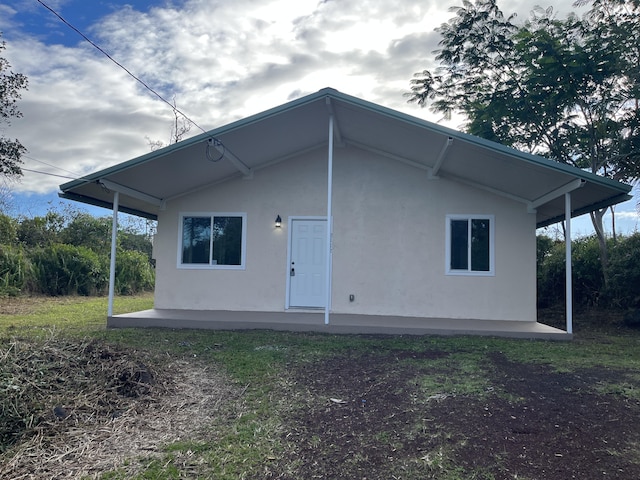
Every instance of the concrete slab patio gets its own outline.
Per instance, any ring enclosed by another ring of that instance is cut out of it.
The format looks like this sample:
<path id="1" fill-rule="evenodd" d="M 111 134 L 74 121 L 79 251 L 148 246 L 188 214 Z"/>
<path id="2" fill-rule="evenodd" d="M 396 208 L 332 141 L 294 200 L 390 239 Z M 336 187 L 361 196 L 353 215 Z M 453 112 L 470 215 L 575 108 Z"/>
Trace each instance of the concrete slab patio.
<path id="1" fill-rule="evenodd" d="M 292 310 L 284 312 L 229 311 L 151 309 L 142 311 L 112 316 L 108 318 L 107 326 L 111 328 L 150 327 L 178 329 L 245 330 L 268 330 L 329 333 L 334 334 L 377 334 L 400 335 L 475 335 L 535 339 L 560 340 L 572 340 L 572 335 L 562 330 L 536 322 L 453 319 L 339 314 L 330 314 L 330 325 L 324 325 L 324 310 L 312 311 L 306 310 L 302 311 Z"/>

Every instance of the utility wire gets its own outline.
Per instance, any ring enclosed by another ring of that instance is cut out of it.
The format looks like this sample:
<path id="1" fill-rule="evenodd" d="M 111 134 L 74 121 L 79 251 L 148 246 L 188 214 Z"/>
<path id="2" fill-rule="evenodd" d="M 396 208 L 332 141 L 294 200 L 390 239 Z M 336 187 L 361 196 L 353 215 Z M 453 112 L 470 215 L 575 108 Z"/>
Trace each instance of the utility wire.
<path id="1" fill-rule="evenodd" d="M 75 172 L 66 169 L 44 161 L 35 158 L 28 155 L 21 155 L 24 157 L 29 159 L 43 164 L 66 172 L 76 176 L 76 177 L 80 177 L 82 175 L 79 175 Z"/>
<path id="2" fill-rule="evenodd" d="M 35 170 L 22 167 L 20 167 L 21 170 L 33 173 L 41 174 L 55 177 L 69 179 L 76 180 L 80 179 L 78 177 L 74 177 L 62 175 L 54 174 L 52 173 Z"/>
<path id="3" fill-rule="evenodd" d="M 77 33 L 86 41 L 103 54 L 115 64 L 126 72 L 130 76 L 146 88 L 150 92 L 162 101 L 171 107 L 173 111 L 180 115 L 204 133 L 208 133 L 206 131 L 175 106 L 164 98 L 157 92 L 115 59 L 108 53 L 90 39 L 83 33 L 45 3 L 41 0 L 37 0 L 41 5 L 57 17 L 66 25 Z"/>

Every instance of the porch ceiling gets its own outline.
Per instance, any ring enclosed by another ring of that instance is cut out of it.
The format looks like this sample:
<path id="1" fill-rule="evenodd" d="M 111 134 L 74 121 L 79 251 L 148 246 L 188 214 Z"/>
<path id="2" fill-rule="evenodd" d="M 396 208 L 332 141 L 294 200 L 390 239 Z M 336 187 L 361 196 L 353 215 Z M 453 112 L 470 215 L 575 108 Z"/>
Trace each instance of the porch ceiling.
<path id="1" fill-rule="evenodd" d="M 427 175 L 451 179 L 518 200 L 531 209 L 535 207 L 538 227 L 563 219 L 564 201 L 562 194 L 554 195 L 577 179 L 583 180 L 581 188 L 573 191 L 572 202 L 575 216 L 595 208 L 615 204 L 627 199 L 631 187 L 539 157 L 527 154 L 346 95 L 332 89 L 324 89 L 316 93 L 183 141 L 179 143 L 92 174 L 84 178 L 61 185 L 61 197 L 111 208 L 114 190 L 120 190 L 120 210 L 154 219 L 165 202 L 189 192 L 239 176 L 251 171 L 311 149 L 327 148 L 328 118 L 331 111 L 336 119 L 336 149 L 345 144 L 369 150 L 415 166 Z M 222 146 L 210 149 L 209 158 L 221 160 L 214 162 L 207 158 L 207 147 L 209 140 L 221 142 Z M 339 163 L 339 150 L 334 160 Z"/>

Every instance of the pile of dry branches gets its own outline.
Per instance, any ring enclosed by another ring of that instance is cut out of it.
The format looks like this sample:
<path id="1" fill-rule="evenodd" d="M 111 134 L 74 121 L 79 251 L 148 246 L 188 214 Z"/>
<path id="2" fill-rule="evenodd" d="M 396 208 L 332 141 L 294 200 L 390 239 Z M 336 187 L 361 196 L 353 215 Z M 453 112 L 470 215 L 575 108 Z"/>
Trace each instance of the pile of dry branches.
<path id="1" fill-rule="evenodd" d="M 42 341 L 19 339 L 4 339 L 0 348 L 0 403 L 1 407 L 0 448 L 4 448 L 28 436 L 46 434 L 71 423 L 80 424 L 96 423 L 119 416 L 130 407 L 132 399 L 139 399 L 149 395 L 156 386 L 155 374 L 145 362 L 141 354 L 125 354 L 106 344 L 101 344 L 94 340 L 69 340 L 52 335 Z"/>
<path id="2" fill-rule="evenodd" d="M 54 334 L 44 340 L 22 339 L 0 339 L 0 478 L 77 478 L 83 476 L 93 477 L 126 464 L 125 459 L 137 456 L 152 456 L 164 445 L 194 435 L 194 417 L 206 425 L 210 422 L 219 403 L 230 395 L 231 387 L 221 375 L 183 361 L 175 361 L 157 370 L 152 359 L 142 352 L 122 349 L 94 340 L 64 339 Z"/>

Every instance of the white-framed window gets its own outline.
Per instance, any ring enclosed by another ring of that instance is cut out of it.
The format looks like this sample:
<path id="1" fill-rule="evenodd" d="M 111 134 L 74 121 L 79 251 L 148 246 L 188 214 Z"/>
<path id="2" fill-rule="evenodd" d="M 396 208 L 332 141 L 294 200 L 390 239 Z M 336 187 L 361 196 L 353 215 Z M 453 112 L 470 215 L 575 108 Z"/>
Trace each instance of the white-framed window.
<path id="1" fill-rule="evenodd" d="M 446 273 L 450 275 L 469 275 L 490 276 L 494 275 L 495 254 L 494 249 L 494 227 L 495 221 L 493 215 L 446 215 Z"/>
<path id="2" fill-rule="evenodd" d="M 233 269 L 240 270 L 245 268 L 246 248 L 246 213 L 227 213 L 223 212 L 203 213 L 180 213 L 178 260 L 178 268 L 209 269 Z"/>

